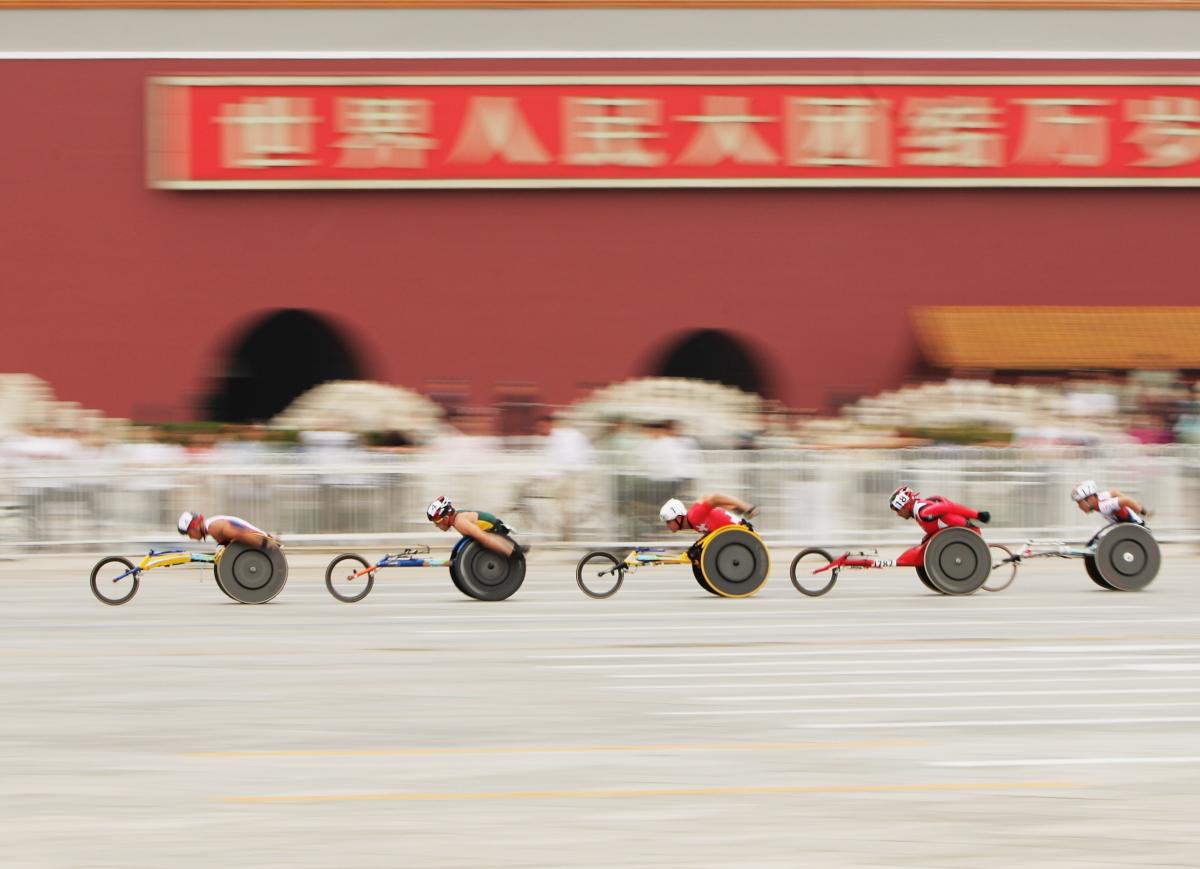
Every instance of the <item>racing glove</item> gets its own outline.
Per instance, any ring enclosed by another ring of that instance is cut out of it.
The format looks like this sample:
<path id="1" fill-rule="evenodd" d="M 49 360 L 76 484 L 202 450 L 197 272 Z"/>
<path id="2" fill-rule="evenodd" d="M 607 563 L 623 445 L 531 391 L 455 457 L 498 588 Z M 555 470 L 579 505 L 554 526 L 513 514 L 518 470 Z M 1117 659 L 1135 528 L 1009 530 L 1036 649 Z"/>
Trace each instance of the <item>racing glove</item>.
<path id="1" fill-rule="evenodd" d="M 990 520 L 990 512 L 986 511 L 978 511 L 977 516 L 978 521 L 987 524 Z"/>

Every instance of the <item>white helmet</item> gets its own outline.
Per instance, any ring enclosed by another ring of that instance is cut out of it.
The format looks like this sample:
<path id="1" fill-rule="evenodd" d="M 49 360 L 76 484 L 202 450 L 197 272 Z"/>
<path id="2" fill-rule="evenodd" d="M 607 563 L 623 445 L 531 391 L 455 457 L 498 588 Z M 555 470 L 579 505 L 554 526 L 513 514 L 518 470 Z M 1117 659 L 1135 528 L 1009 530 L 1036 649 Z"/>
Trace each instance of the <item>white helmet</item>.
<path id="1" fill-rule="evenodd" d="M 1088 497 L 1099 494 L 1095 481 L 1088 480 L 1077 484 L 1073 489 L 1071 495 L 1073 501 L 1079 502 Z"/>
<path id="2" fill-rule="evenodd" d="M 177 523 L 178 532 L 183 535 L 186 535 L 193 521 L 198 518 L 203 522 L 203 516 L 184 511 L 179 517 Z"/>
<path id="3" fill-rule="evenodd" d="M 660 510 L 660 516 L 663 522 L 668 522 L 679 517 L 686 516 L 687 511 L 682 502 L 678 499 L 672 498 L 663 505 Z"/>

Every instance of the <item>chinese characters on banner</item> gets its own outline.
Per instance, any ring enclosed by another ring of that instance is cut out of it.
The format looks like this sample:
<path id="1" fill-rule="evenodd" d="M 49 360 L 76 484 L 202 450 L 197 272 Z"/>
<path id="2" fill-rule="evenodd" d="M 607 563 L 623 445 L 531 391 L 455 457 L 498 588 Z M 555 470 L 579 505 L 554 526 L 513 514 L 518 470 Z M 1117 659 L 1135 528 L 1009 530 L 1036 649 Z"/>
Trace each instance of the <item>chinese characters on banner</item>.
<path id="1" fill-rule="evenodd" d="M 148 106 L 150 184 L 161 188 L 382 187 L 789 186 L 1200 185 L 1200 77 L 874 76 L 729 76 L 256 77 L 196 76 L 151 79 Z"/>

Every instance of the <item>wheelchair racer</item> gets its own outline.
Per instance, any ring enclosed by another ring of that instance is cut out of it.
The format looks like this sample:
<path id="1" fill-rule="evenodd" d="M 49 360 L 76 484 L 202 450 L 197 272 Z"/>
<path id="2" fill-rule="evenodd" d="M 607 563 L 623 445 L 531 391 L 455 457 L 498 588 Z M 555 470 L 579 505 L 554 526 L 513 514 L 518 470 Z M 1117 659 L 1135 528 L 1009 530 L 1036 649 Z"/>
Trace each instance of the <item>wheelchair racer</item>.
<path id="1" fill-rule="evenodd" d="M 522 553 L 527 553 L 531 547 L 526 545 L 520 546 L 508 536 L 512 532 L 500 518 L 487 511 L 457 510 L 448 498 L 441 496 L 431 502 L 427 510 L 427 518 L 440 530 L 444 532 L 453 528 L 462 535 L 476 540 L 482 545 L 506 557 L 511 556 L 515 548 L 519 548 Z"/>
<path id="2" fill-rule="evenodd" d="M 736 524 L 749 524 L 744 521 L 757 515 L 758 507 L 731 496 L 716 493 L 702 497 L 696 501 L 687 509 L 679 499 L 671 498 L 660 508 L 660 517 L 672 533 L 688 528 L 697 531 L 702 537 L 725 526 Z M 741 515 L 741 520 L 730 514 L 730 509 Z"/>
<path id="3" fill-rule="evenodd" d="M 1083 513 L 1099 512 L 1111 524 L 1130 523 L 1145 526 L 1150 511 L 1133 498 L 1115 490 L 1099 490 L 1095 481 L 1089 480 L 1078 484 L 1072 489 L 1071 497 Z"/>
<path id="4" fill-rule="evenodd" d="M 980 511 L 951 501 L 941 496 L 923 497 L 906 485 L 900 487 L 890 496 L 889 507 L 902 519 L 913 518 L 925 533 L 920 543 L 904 552 L 893 562 L 875 566 L 922 566 L 925 546 L 936 532 L 946 527 L 966 527 L 978 530 L 969 520 L 977 520 L 985 524 L 990 521 L 990 512 Z"/>
<path id="5" fill-rule="evenodd" d="M 177 531 L 192 540 L 202 540 L 211 537 L 214 542 L 223 547 L 238 542 L 265 550 L 272 546 L 279 547 L 278 539 L 248 522 L 237 517 L 224 515 L 207 518 L 201 514 L 183 511 L 177 522 Z"/>

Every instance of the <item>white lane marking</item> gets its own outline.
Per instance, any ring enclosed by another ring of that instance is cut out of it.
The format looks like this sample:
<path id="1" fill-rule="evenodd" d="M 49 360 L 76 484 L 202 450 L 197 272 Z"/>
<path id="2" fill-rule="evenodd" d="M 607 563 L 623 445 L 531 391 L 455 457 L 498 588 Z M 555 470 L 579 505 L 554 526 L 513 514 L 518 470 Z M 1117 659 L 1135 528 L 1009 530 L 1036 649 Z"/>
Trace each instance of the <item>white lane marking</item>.
<path id="1" fill-rule="evenodd" d="M 678 610 L 647 611 L 641 607 L 636 611 L 620 612 L 615 613 L 602 606 L 592 608 L 592 612 L 574 612 L 558 611 L 548 607 L 537 613 L 483 615 L 473 616 L 474 621 L 482 619 L 504 621 L 527 619 L 552 619 L 605 620 L 610 623 L 617 618 L 623 619 L 667 618 L 678 615 Z M 1020 606 L 1016 607 L 989 607 L 987 612 L 1040 612 L 1044 613 L 1060 610 L 1067 612 L 1111 611 L 1113 607 L 1103 606 Z M 897 614 L 895 607 L 883 608 L 849 608 L 820 611 L 821 616 L 832 614 L 845 615 Z M 454 618 L 453 614 L 387 615 L 387 620 L 414 621 L 432 621 Z M 689 621 L 697 619 L 730 620 L 731 613 L 714 610 L 687 614 Z M 749 610 L 736 614 L 740 618 L 747 619 L 753 616 L 766 616 L 777 618 L 780 614 L 777 607 L 770 611 Z M 1149 606 L 1121 607 L 1121 612 L 1131 609 L 1151 609 Z M 608 657 L 604 656 L 578 656 L 565 655 L 556 657 Z M 793 614 L 800 615 L 804 610 L 798 606 Z M 401 605 L 389 603 L 388 607 Z"/>
<path id="2" fill-rule="evenodd" d="M 1155 662 L 1151 663 L 1141 662 L 1137 662 L 1130 665 L 1128 669 L 1143 671 L 1169 671 L 1173 672 L 1194 671 L 1200 671 L 1200 664 L 1182 663 L 1163 663 Z"/>
<path id="3" fill-rule="evenodd" d="M 862 655 L 880 654 L 881 648 L 783 650 L 777 647 L 769 650 L 701 649 L 678 652 L 648 650 L 639 652 L 530 655 L 530 660 L 573 660 L 646 658 L 779 656 L 783 651 L 795 656 Z M 1168 644 L 1138 644 L 1100 643 L 1091 645 L 1085 640 L 1075 644 L 1047 645 L 1040 644 L 979 646 L 973 643 L 960 648 L 971 653 L 988 652 L 1045 652 L 1068 651 L 1072 652 L 1115 651 L 1130 652 L 1191 651 L 1200 650 L 1200 644 L 1192 643 Z M 888 649 L 886 653 L 907 655 L 926 654 L 946 647 L 940 641 L 927 641 L 922 648 L 910 647 Z"/>
<path id="4" fill-rule="evenodd" d="M 1006 673 L 1067 673 L 1100 672 L 1114 674 L 1123 668 L 1110 665 L 1093 667 L 1030 667 L 986 668 L 982 667 L 966 668 L 959 670 L 938 670 L 939 673 L 953 674 L 958 673 L 983 674 Z M 777 671 L 768 673 L 752 672 L 753 676 L 818 676 L 823 675 L 833 678 L 848 676 L 878 676 L 893 673 L 903 673 L 903 671 L 874 669 L 856 670 L 839 670 L 827 667 L 822 669 L 783 671 Z M 664 673 L 623 673 L 602 674 L 611 678 L 630 679 L 664 679 Z M 698 673 L 680 673 L 672 674 L 669 679 L 698 678 L 706 678 L 713 674 L 705 672 Z M 975 679 L 976 684 L 983 680 Z"/>
<path id="5" fill-rule="evenodd" d="M 1054 709 L 1101 709 L 1113 711 L 1137 708 L 1165 708 L 1200 706 L 1200 701 L 1174 701 L 1170 702 L 1098 703 L 999 704 L 977 705 L 922 706 L 909 708 L 893 706 L 872 707 L 826 708 L 715 709 L 653 711 L 649 714 L 659 717 L 716 717 L 770 715 L 778 716 L 789 715 L 797 716 L 835 714 L 859 715 L 863 714 L 896 713 L 949 712 L 966 713 L 982 711 Z"/>
<path id="6" fill-rule="evenodd" d="M 1200 763 L 1200 756 L 1147 756 L 1145 757 L 1094 757 L 1072 758 L 1038 758 L 991 760 L 937 761 L 925 762 L 927 766 L 954 768 L 972 768 L 1034 766 L 1110 765 L 1137 765 L 1160 764 L 1176 765 Z"/>
<path id="7" fill-rule="evenodd" d="M 796 729 L 825 730 L 850 729 L 918 729 L 958 727 L 962 728 L 1048 726 L 1064 726 L 1079 725 L 1089 728 L 1106 725 L 1193 723 L 1200 722 L 1200 717 L 1166 716 L 1162 717 L 1128 717 L 1069 719 L 1007 719 L 941 720 L 874 722 L 849 721 L 813 724 L 794 724 L 789 726 Z"/>
<path id="8" fill-rule="evenodd" d="M 939 621 L 879 622 L 799 622 L 768 624 L 759 623 L 698 625 L 692 624 L 634 625 L 620 624 L 619 631 L 717 631 L 726 630 L 743 631 L 750 629 L 755 631 L 774 630 L 829 630 L 898 628 L 951 627 L 985 627 L 989 628 L 1038 625 L 1042 626 L 1069 625 L 1080 628 L 1090 625 L 1105 625 L 1119 623 L 1123 628 L 1143 625 L 1188 624 L 1200 623 L 1200 617 L 1175 617 L 1151 619 L 1128 619 L 1118 612 L 1112 619 L 1069 619 L 1011 620 L 1000 618 L 992 620 L 970 621 L 947 617 Z M 420 634 L 536 634 L 602 632 L 611 633 L 615 630 L 612 624 L 592 626 L 544 627 L 531 626 L 518 628 L 451 629 L 419 630 Z"/>
<path id="9" fill-rule="evenodd" d="M 1117 688 L 1105 686 L 1096 688 L 1080 689 L 1056 689 L 981 691 L 913 692 L 882 692 L 815 694 L 738 695 L 702 696 L 694 699 L 705 702 L 730 702 L 794 700 L 871 699 L 899 699 L 1024 696 L 1053 696 L 1119 694 L 1123 696 L 1142 694 L 1192 694 L 1200 692 L 1200 686 L 1172 688 Z"/>
<path id="10" fill-rule="evenodd" d="M 765 688 L 775 689 L 815 687 L 840 687 L 845 688 L 879 686 L 895 687 L 914 686 L 980 685 L 981 679 L 942 679 L 938 678 L 922 680 L 816 680 L 780 682 L 744 682 L 679 685 L 675 679 L 668 677 L 658 684 L 619 684 L 611 686 L 613 690 L 662 692 L 665 687 L 675 687 L 691 691 L 702 690 Z M 1036 683 L 1061 681 L 1059 676 L 1027 676 L 1013 679 L 986 679 L 986 685 L 1009 684 L 1026 685 Z M 1123 690 L 1119 682 L 1121 674 L 1105 670 L 1106 676 L 1072 676 L 1069 684 L 1093 681 L 1104 681 L 1116 691 Z M 1124 678 L 1135 680 L 1134 684 L 1141 684 L 1146 681 L 1167 680 L 1174 682 L 1196 678 L 1200 676 L 1130 675 Z"/>
<path id="11" fill-rule="evenodd" d="M 788 666 L 830 667 L 817 660 L 787 660 L 784 653 L 776 652 L 778 660 L 754 661 L 673 661 L 661 663 L 631 663 L 551 665 L 545 669 L 566 671 L 597 670 L 609 671 L 657 669 L 671 671 L 693 668 L 703 668 L 707 671 L 717 668 L 734 668 L 760 670 L 765 667 Z M 1168 665 L 1175 661 L 1188 661 L 1200 657 L 1196 654 L 1173 656 L 1168 662 L 1148 657 L 1140 658 L 1129 655 L 1093 655 L 1079 653 L 1045 656 L 1027 656 L 1006 661 L 1015 664 L 1029 664 L 1045 661 L 1060 663 L 1079 663 L 1097 661 L 1117 661 L 1128 662 L 1127 667 L 1140 666 Z M 842 660 L 830 661 L 831 666 L 881 665 L 902 668 L 918 665 L 938 667 L 939 671 L 945 671 L 948 665 L 984 663 L 1006 663 L 997 660 L 1001 655 L 974 657 L 954 657 L 946 655 L 924 658 L 895 660 L 891 658 Z M 1177 666 L 1184 668 L 1191 666 L 1185 663 Z"/>

